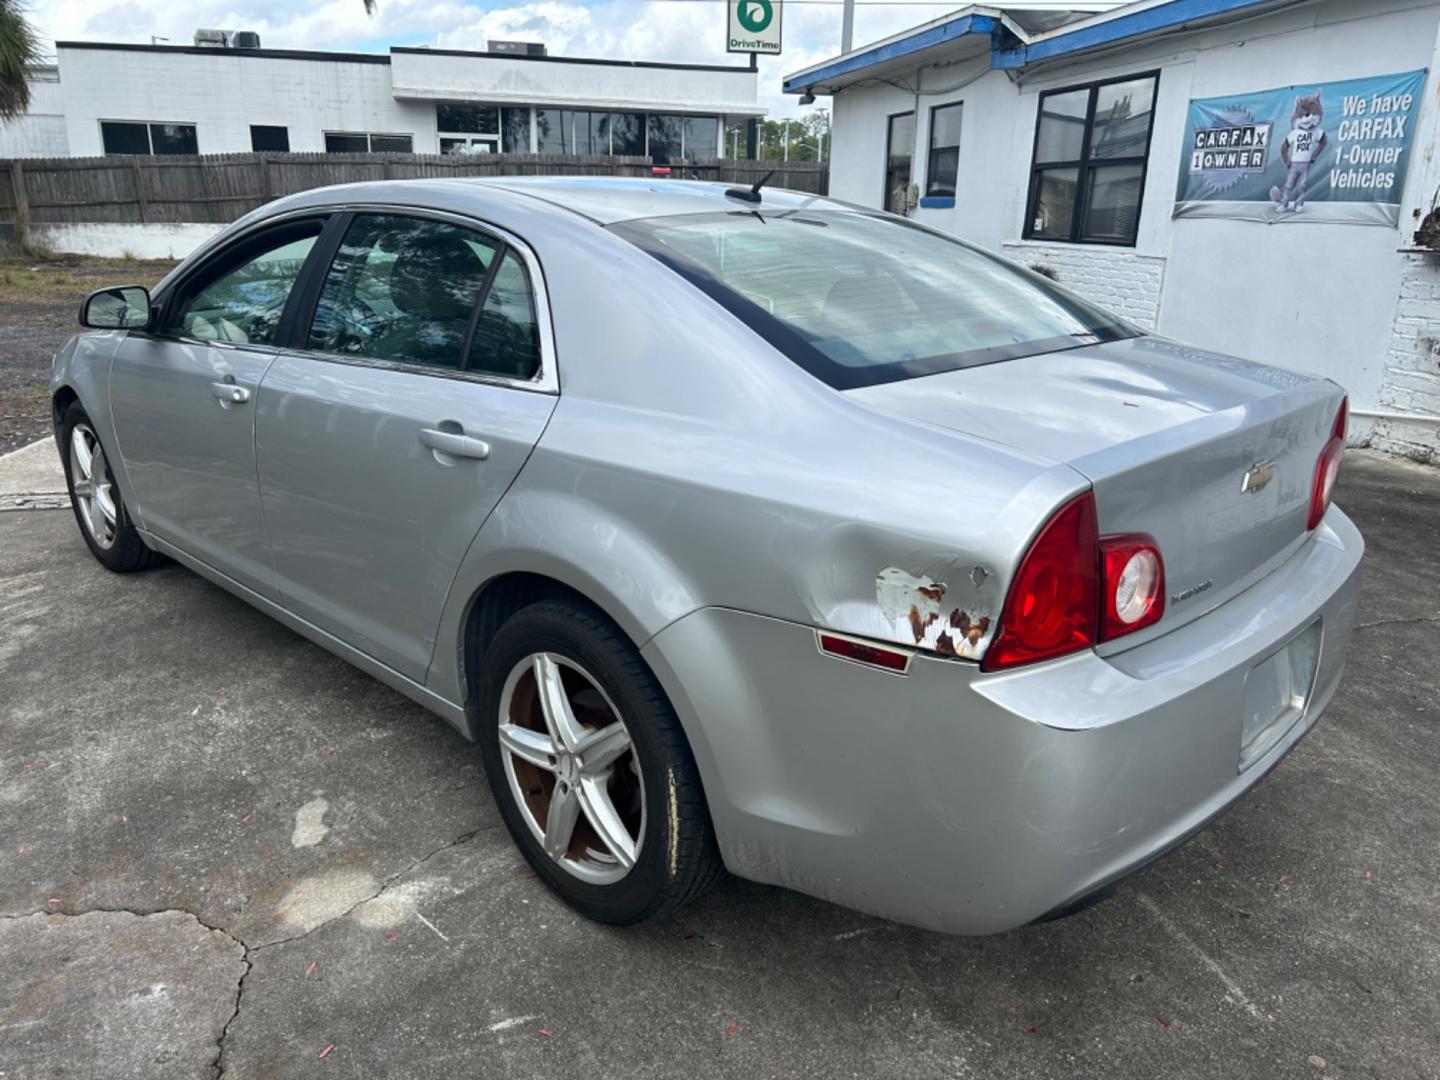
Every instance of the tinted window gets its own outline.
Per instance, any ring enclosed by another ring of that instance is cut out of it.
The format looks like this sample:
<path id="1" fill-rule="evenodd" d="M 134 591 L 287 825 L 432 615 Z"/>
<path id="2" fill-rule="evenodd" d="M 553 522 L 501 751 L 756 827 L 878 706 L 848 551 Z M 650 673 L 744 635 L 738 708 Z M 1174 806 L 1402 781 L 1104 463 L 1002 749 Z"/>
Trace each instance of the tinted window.
<path id="1" fill-rule="evenodd" d="M 888 125 L 884 198 L 884 208 L 891 213 L 904 214 L 908 208 L 908 190 L 911 180 L 911 164 L 915 130 L 914 112 L 890 116 Z"/>
<path id="2" fill-rule="evenodd" d="M 150 153 L 149 138 L 147 125 L 142 123 L 102 122 L 101 126 L 104 154 L 132 154 L 145 155 Z"/>
<path id="3" fill-rule="evenodd" d="M 440 131 L 488 134 L 493 134 L 499 132 L 499 111 L 496 106 L 442 103 L 437 105 L 437 126 Z"/>
<path id="4" fill-rule="evenodd" d="M 646 131 L 643 113 L 611 113 L 609 119 L 611 130 L 611 144 L 610 153 L 621 156 L 644 156 L 646 152 Z"/>
<path id="5" fill-rule="evenodd" d="M 393 215 L 358 215 L 352 222 L 326 276 L 309 336 L 309 347 L 325 352 L 459 369 L 475 305 L 499 244 L 476 232 L 440 221 Z"/>
<path id="6" fill-rule="evenodd" d="M 493 278 L 478 322 L 466 369 L 523 380 L 533 378 L 539 368 L 539 338 L 533 299 L 527 275 L 520 259 L 512 252 L 507 252 Z"/>
<path id="7" fill-rule="evenodd" d="M 1133 335 L 1131 328 L 1037 275 L 945 235 L 885 216 L 817 211 L 789 211 L 768 215 L 755 212 L 682 216 L 623 223 L 610 227 L 664 262 L 740 317 L 780 351 L 831 386 L 846 389 Z"/>
<path id="8" fill-rule="evenodd" d="M 1159 76 L 1146 75 L 1042 94 L 1040 98 L 1025 235 L 1030 238 L 1135 245 Z"/>
<path id="9" fill-rule="evenodd" d="M 961 123 L 963 106 L 959 103 L 932 108 L 929 137 L 930 145 L 926 176 L 926 195 L 931 196 L 955 196 L 956 190 Z"/>
<path id="10" fill-rule="evenodd" d="M 197 154 L 198 148 L 195 125 L 177 124 L 101 121 L 101 128 L 103 149 L 106 154 Z"/>
<path id="11" fill-rule="evenodd" d="M 191 125 L 169 124 L 150 124 L 150 131 L 153 154 L 198 154 L 198 147 L 195 127 Z"/>
<path id="12" fill-rule="evenodd" d="M 666 164 L 683 157 L 682 142 L 683 138 L 684 120 L 682 116 L 651 113 L 649 117 L 649 153 L 656 164 Z"/>
<path id="13" fill-rule="evenodd" d="M 329 153 L 364 153 L 369 151 L 369 137 L 364 134 L 338 133 L 325 133 L 325 150 Z"/>
<path id="14" fill-rule="evenodd" d="M 502 110 L 503 138 L 503 150 L 508 153 L 526 153 L 530 151 L 530 109 L 526 107 L 507 107 Z"/>
<path id="15" fill-rule="evenodd" d="M 288 129 L 283 126 L 251 125 L 250 130 L 253 151 L 289 152 Z"/>
<path id="16" fill-rule="evenodd" d="M 270 345 L 291 290 L 320 231 L 321 222 L 300 222 L 217 256 L 213 270 L 185 284 L 166 321 L 164 332 L 180 336 L 240 344 Z"/>
<path id="17" fill-rule="evenodd" d="M 685 117 L 684 142 L 684 154 L 689 161 L 713 160 L 718 156 L 719 122 L 718 117 Z"/>
<path id="18" fill-rule="evenodd" d="M 370 136 L 371 151 L 377 153 L 411 153 L 413 148 L 413 140 L 411 135 L 390 135 L 374 134 Z"/>

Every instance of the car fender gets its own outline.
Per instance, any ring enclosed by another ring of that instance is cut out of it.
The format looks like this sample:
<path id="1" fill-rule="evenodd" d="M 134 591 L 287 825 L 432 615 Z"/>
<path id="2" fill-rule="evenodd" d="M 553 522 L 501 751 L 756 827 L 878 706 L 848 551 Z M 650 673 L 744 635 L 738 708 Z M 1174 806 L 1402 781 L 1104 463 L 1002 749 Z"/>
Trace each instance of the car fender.
<path id="1" fill-rule="evenodd" d="M 140 528 L 144 529 L 143 510 L 133 498 L 123 454 L 114 427 L 109 395 L 110 377 L 114 355 L 125 336 L 125 331 L 98 331 L 74 335 L 63 344 L 53 359 L 49 390 L 52 401 L 63 389 L 75 394 L 89 417 L 103 446 L 107 449 L 107 459 L 113 480 L 120 489 L 122 500 Z M 57 426 L 55 434 L 58 448 L 60 433 Z M 65 448 L 59 448 L 63 458 Z"/>
<path id="2" fill-rule="evenodd" d="M 509 573 L 529 573 L 552 579 L 578 592 L 608 615 L 640 647 L 667 625 L 700 606 L 697 592 L 680 567 L 639 529 L 597 503 L 578 495 L 525 487 L 524 472 L 478 532 L 454 577 L 437 631 L 436 647 L 426 679 L 427 689 L 463 705 L 470 694 L 465 682 L 465 629 L 474 603 L 487 584 Z M 653 588 L 651 582 L 665 582 L 665 588 Z"/>

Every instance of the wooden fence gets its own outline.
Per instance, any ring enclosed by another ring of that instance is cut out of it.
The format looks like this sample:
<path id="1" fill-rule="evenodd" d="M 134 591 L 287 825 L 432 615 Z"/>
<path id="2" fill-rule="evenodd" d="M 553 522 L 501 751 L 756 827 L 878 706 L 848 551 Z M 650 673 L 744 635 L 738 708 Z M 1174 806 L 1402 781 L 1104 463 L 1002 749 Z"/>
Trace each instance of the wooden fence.
<path id="1" fill-rule="evenodd" d="M 66 223 L 227 223 L 277 197 L 323 186 L 348 182 L 433 177 L 544 175 L 652 176 L 656 172 L 649 157 L 512 154 L 450 156 L 399 154 L 251 153 L 219 155 L 113 156 L 91 158 L 13 159 L 0 162 L 0 222 L 14 223 L 22 234 L 27 225 Z M 671 166 L 669 176 L 750 184 L 774 171 L 767 185 L 821 194 L 828 190 L 828 167 L 825 163 L 727 160 Z"/>

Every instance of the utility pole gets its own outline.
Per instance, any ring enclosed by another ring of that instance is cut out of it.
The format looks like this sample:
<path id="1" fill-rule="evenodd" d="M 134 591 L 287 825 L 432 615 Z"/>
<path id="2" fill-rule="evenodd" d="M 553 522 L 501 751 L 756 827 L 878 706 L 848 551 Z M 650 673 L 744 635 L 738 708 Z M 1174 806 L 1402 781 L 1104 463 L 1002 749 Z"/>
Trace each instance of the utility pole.
<path id="1" fill-rule="evenodd" d="M 842 14 L 841 54 L 851 52 L 853 40 L 854 4 L 855 0 L 844 0 Z"/>

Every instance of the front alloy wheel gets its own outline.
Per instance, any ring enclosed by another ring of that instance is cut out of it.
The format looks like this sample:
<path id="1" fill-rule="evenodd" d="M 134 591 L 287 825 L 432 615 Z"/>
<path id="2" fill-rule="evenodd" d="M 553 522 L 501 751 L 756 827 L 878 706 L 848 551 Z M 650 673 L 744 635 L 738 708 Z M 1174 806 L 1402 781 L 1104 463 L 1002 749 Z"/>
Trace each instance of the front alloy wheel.
<path id="1" fill-rule="evenodd" d="M 639 765 L 628 730 L 614 705 L 592 677 L 577 664 L 555 653 L 541 652 L 526 657 L 514 666 L 503 687 L 500 709 L 499 741 L 511 794 L 546 855 L 567 872 L 591 884 L 610 884 L 623 878 L 634 867 L 645 831 L 645 800 Z"/>
<path id="2" fill-rule="evenodd" d="M 113 494 L 113 483 L 103 449 L 94 433 L 86 423 L 77 423 L 72 429 L 69 448 L 72 488 L 82 523 L 96 545 L 107 550 L 114 546 L 117 526 L 117 511 Z"/>

